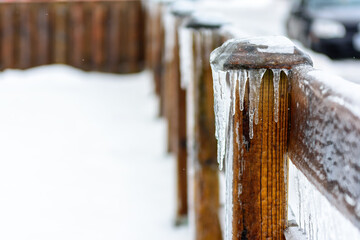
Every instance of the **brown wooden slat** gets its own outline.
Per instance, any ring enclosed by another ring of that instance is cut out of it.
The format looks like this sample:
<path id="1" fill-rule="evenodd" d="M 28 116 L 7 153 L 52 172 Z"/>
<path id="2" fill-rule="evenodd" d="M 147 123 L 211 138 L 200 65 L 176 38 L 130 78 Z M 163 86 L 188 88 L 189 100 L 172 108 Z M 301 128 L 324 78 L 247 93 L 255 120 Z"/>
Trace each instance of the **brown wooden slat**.
<path id="1" fill-rule="evenodd" d="M 128 66 L 126 63 L 127 54 L 128 46 L 127 44 L 128 34 L 124 34 L 123 28 L 124 29 L 128 28 L 127 27 L 128 12 L 127 10 L 128 4 L 129 3 L 125 2 L 120 4 L 119 15 L 120 13 L 120 25 L 119 23 L 120 29 L 120 36 L 118 44 L 119 50 L 118 54 L 119 56 L 119 70 L 122 71 L 128 71 Z"/>
<path id="2" fill-rule="evenodd" d="M 53 58 L 54 63 L 60 63 L 65 64 L 67 59 L 66 53 L 67 45 L 67 9 L 68 3 L 62 2 L 56 2 L 53 6 L 53 31 L 54 36 L 53 41 L 53 46 L 54 56 L 53 54 L 54 60 Z"/>
<path id="3" fill-rule="evenodd" d="M 2 26 L 2 64 L 3 68 L 14 68 L 15 66 L 15 55 L 14 51 L 15 47 L 14 45 L 15 41 L 15 32 L 14 25 L 15 19 L 14 15 L 15 9 L 15 5 L 13 4 L 3 4 L 1 7 L 2 22 L 1 20 Z"/>
<path id="4" fill-rule="evenodd" d="M 84 55 L 84 46 L 85 38 L 84 33 L 85 29 L 84 8 L 84 3 L 75 3 L 71 5 L 69 11 L 69 22 L 70 26 L 68 30 L 69 31 L 70 45 L 68 48 L 69 63 L 75 67 L 82 68 L 84 61 L 85 56 Z"/>
<path id="5" fill-rule="evenodd" d="M 37 11 L 35 17 L 36 25 L 33 31 L 35 31 L 37 36 L 36 38 L 35 45 L 36 52 L 34 53 L 33 60 L 33 62 L 34 60 L 36 65 L 42 65 L 49 64 L 50 62 L 50 25 L 49 8 L 49 4 L 47 3 L 41 3 L 37 4 Z"/>
<path id="6" fill-rule="evenodd" d="M 107 24 L 108 26 L 108 44 L 106 45 L 107 61 L 108 67 L 108 71 L 113 72 L 119 72 L 119 58 L 120 46 L 121 42 L 120 41 L 121 35 L 123 35 L 120 24 L 121 18 L 120 16 L 121 12 L 121 4 L 123 3 L 118 3 L 110 5 L 109 14 L 109 20 Z"/>
<path id="7" fill-rule="evenodd" d="M 33 43 L 32 39 L 35 37 L 33 33 L 33 29 L 34 25 L 32 11 L 35 5 L 31 5 L 31 8 L 28 3 L 21 3 L 18 5 L 19 19 L 19 32 L 18 65 L 19 69 L 25 69 L 30 67 L 34 65 L 32 57 Z"/>
<path id="8" fill-rule="evenodd" d="M 102 70 L 104 63 L 105 58 L 104 53 L 105 48 L 104 47 L 104 41 L 106 29 L 105 21 L 106 11 L 104 4 L 96 2 L 94 2 L 92 6 L 92 36 L 91 40 L 92 44 L 92 53 L 93 65 L 92 69 L 95 70 Z"/>
<path id="9" fill-rule="evenodd" d="M 292 88 L 291 93 L 291 126 L 289 146 L 289 156 L 294 164 L 327 198 L 343 214 L 360 230 L 360 166 L 359 162 L 360 152 L 360 117 L 353 112 L 348 106 L 352 106 L 350 96 L 343 95 L 328 87 L 326 81 L 333 77 L 329 75 L 322 80 L 308 74 L 313 68 L 298 68 L 293 71 L 291 79 Z"/>

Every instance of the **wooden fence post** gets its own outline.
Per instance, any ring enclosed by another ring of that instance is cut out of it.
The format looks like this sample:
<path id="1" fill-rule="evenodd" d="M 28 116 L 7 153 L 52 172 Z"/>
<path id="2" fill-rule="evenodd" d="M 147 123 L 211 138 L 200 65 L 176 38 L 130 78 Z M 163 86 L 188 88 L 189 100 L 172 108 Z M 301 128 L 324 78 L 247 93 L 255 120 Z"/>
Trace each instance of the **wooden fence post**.
<path id="1" fill-rule="evenodd" d="M 211 51 L 220 46 L 223 42 L 222 38 L 219 32 L 222 23 L 213 21 L 209 22 L 198 17 L 189 20 L 179 32 L 180 36 L 181 75 L 183 87 L 186 87 L 188 115 L 187 113 L 188 143 L 188 162 L 189 202 L 190 222 L 195 227 L 194 231 L 196 240 L 218 240 L 222 239 L 222 233 L 220 224 L 219 213 L 220 206 L 219 199 L 219 180 L 216 157 L 215 118 L 213 104 L 213 84 L 209 59 Z"/>
<path id="2" fill-rule="evenodd" d="M 164 84 L 165 97 L 164 101 L 166 105 L 165 111 L 168 122 L 168 146 L 175 153 L 176 157 L 177 173 L 176 171 L 177 181 L 177 197 L 176 224 L 177 225 L 184 223 L 187 219 L 188 207 L 187 172 L 187 147 L 186 124 L 186 94 L 185 90 L 181 88 L 180 79 L 180 67 L 178 30 L 185 18 L 189 16 L 191 12 L 181 10 L 177 11 L 174 7 L 169 15 L 172 21 L 167 23 L 171 34 L 170 38 L 166 38 L 168 48 L 165 50 L 172 52 L 167 52 L 165 73 Z"/>
<path id="3" fill-rule="evenodd" d="M 310 58 L 299 50 L 286 37 L 268 37 L 264 38 L 253 38 L 238 40 L 230 40 L 214 51 L 211 56 L 214 81 L 214 99 L 216 118 L 216 134 L 218 141 L 218 160 L 221 168 L 225 158 L 226 185 L 226 240 L 235 239 L 284 239 L 284 233 L 287 223 L 287 182 L 288 170 L 286 157 L 289 122 L 289 86 L 287 76 L 288 70 L 297 65 L 306 64 L 312 64 Z"/>
<path id="4" fill-rule="evenodd" d="M 161 94 L 161 79 L 163 67 L 162 60 L 163 52 L 164 48 L 164 28 L 162 24 L 162 13 L 164 9 L 165 5 L 162 1 L 148 1 L 146 7 L 147 24 L 146 25 L 146 64 L 147 68 L 151 69 L 153 73 L 154 77 L 154 81 L 155 91 L 159 98 Z M 162 104 L 160 104 L 159 116 L 162 116 Z M 160 102 L 162 99 L 160 98 Z"/>

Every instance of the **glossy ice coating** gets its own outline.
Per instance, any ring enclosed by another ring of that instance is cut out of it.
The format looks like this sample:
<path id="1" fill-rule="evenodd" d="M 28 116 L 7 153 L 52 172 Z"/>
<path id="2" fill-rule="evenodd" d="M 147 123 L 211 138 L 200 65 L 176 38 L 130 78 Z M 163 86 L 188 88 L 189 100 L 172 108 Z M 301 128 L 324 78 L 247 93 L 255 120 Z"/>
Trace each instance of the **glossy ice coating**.
<path id="1" fill-rule="evenodd" d="M 282 36 L 272 36 L 268 37 L 245 38 L 241 39 L 233 39 L 226 42 L 220 47 L 216 49 L 212 52 L 210 61 L 213 68 L 216 71 L 238 70 L 243 69 L 291 69 L 293 66 L 306 64 L 312 66 L 313 64 L 310 57 L 299 49 L 288 39 Z"/>

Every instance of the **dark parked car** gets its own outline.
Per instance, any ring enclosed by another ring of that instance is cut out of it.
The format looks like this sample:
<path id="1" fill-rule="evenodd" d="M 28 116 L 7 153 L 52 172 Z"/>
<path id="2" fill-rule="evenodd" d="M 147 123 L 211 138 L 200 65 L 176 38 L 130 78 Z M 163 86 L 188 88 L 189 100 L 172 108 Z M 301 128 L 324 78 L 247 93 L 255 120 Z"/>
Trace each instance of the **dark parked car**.
<path id="1" fill-rule="evenodd" d="M 291 38 L 296 39 L 303 43 L 306 47 L 310 48 L 316 51 L 324 53 L 333 58 L 360 58 L 360 0 L 297 0 L 292 3 L 290 14 L 286 22 L 287 35 Z"/>

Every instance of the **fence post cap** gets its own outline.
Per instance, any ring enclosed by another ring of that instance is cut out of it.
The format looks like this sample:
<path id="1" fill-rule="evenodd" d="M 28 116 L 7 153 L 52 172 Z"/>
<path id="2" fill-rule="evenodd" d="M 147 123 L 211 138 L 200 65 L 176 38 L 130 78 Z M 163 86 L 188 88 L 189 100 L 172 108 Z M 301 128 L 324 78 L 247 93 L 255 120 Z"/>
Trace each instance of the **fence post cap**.
<path id="1" fill-rule="evenodd" d="M 214 50 L 211 54 L 210 61 L 213 68 L 217 71 L 221 70 L 221 71 L 245 69 L 290 69 L 297 65 L 314 65 L 309 55 L 305 53 L 295 46 L 294 43 L 284 36 L 267 36 L 265 37 L 259 37 L 235 39 L 228 40 L 220 47 Z"/>

